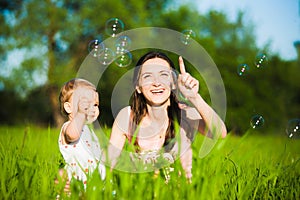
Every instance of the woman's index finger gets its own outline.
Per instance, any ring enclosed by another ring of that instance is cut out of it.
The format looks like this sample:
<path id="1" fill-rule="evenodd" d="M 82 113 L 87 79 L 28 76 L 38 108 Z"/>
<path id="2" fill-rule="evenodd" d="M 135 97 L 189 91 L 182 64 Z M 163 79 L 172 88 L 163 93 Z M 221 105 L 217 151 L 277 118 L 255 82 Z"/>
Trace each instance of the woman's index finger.
<path id="1" fill-rule="evenodd" d="M 182 56 L 179 56 L 179 62 L 180 72 L 181 74 L 185 74 L 186 72 L 184 62 Z"/>

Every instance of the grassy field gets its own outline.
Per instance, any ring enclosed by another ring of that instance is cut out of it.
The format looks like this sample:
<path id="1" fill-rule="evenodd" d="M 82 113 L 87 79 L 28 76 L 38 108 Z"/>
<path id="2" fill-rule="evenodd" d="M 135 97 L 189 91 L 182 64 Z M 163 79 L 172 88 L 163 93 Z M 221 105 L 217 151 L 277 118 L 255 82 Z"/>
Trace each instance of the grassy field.
<path id="1" fill-rule="evenodd" d="M 171 173 L 171 179 L 167 185 L 163 175 L 156 177 L 151 173 L 142 173 L 136 174 L 107 170 L 107 176 L 105 181 L 101 181 L 98 175 L 94 175 L 89 181 L 86 191 L 82 190 L 82 185 L 77 182 L 71 182 L 72 192 L 71 197 L 66 197 L 61 193 L 63 189 L 61 185 L 55 185 L 54 180 L 62 163 L 62 159 L 58 149 L 57 141 L 59 130 L 51 128 L 39 128 L 34 126 L 20 127 L 9 127 L 1 126 L 0 131 L 0 199 L 54 199 L 59 192 L 63 199 L 189 199 L 300 199 L 300 140 L 294 140 L 284 137 L 258 134 L 250 130 L 244 137 L 238 137 L 230 134 L 224 139 L 219 141 L 210 154 L 202 159 L 198 157 L 199 148 L 203 139 L 199 134 L 193 144 L 193 180 L 191 184 L 187 184 L 184 176 L 180 176 L 181 167 L 178 160 L 174 163 L 175 171 Z M 105 131 L 109 134 L 109 130 Z"/>

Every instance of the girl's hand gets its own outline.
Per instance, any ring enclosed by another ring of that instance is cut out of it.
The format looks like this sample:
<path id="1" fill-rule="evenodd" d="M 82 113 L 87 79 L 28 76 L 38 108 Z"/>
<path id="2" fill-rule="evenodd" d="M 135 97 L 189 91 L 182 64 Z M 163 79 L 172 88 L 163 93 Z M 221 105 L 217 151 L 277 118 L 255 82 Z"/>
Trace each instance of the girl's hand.
<path id="1" fill-rule="evenodd" d="M 80 113 L 84 113 L 82 114 L 88 115 L 89 110 L 90 106 L 90 103 L 88 99 L 83 97 L 81 97 L 78 103 L 78 112 Z"/>
<path id="2" fill-rule="evenodd" d="M 88 95 L 87 97 L 86 90 L 83 88 L 79 88 L 75 90 L 72 97 L 72 111 L 73 117 L 77 115 L 78 113 L 81 114 L 87 115 L 90 104 L 88 98 L 87 99 Z"/>
<path id="3" fill-rule="evenodd" d="M 199 88 L 199 81 L 186 72 L 184 63 L 182 58 L 180 55 L 179 59 L 180 75 L 179 73 L 178 80 L 178 88 L 185 98 L 189 99 L 194 97 L 198 94 Z"/>

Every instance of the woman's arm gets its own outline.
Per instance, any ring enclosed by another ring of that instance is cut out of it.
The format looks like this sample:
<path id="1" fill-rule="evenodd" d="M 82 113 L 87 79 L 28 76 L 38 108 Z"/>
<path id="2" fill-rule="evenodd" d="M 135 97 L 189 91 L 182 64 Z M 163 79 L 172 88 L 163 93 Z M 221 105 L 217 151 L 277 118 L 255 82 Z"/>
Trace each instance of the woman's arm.
<path id="1" fill-rule="evenodd" d="M 227 133 L 227 130 L 225 125 L 223 121 L 219 116 L 203 99 L 198 93 L 195 97 L 191 97 L 188 99 L 194 106 L 200 115 L 202 119 L 203 120 L 199 122 L 198 131 L 213 138 L 221 136 L 222 138 L 226 137 Z"/>
<path id="2" fill-rule="evenodd" d="M 130 107 L 124 107 L 118 114 L 114 122 L 110 138 L 110 143 L 108 147 L 108 151 L 106 156 L 109 157 L 105 160 L 111 165 L 111 168 L 114 168 L 120 155 L 122 151 L 127 138 L 126 135 L 128 133 L 129 121 L 130 111 Z"/>
<path id="3" fill-rule="evenodd" d="M 191 141 L 187 138 L 185 130 L 182 128 L 181 127 L 180 136 L 180 141 L 176 141 L 176 142 L 172 150 L 175 154 L 176 155 L 178 155 L 180 159 L 181 165 L 185 173 L 186 179 L 187 177 L 188 182 L 191 182 L 192 176 L 192 154 Z"/>
<path id="4" fill-rule="evenodd" d="M 114 124 L 112 128 L 111 136 L 110 139 L 110 143 L 108 149 L 108 159 L 105 160 L 111 165 L 111 168 L 114 168 L 117 162 L 117 160 L 121 153 L 124 146 L 126 140 L 126 136 L 122 130 L 116 125 Z"/>
<path id="5" fill-rule="evenodd" d="M 178 85 L 179 89 L 184 96 L 192 103 L 200 115 L 203 121 L 200 120 L 198 130 L 202 133 L 211 137 L 217 137 L 217 139 L 220 135 L 223 139 L 227 134 L 227 130 L 225 125 L 223 121 L 218 115 L 203 99 L 198 92 L 199 88 L 199 81 L 186 72 L 182 57 L 179 57 L 180 73 L 178 77 Z M 208 134 L 205 133 L 208 131 Z"/>

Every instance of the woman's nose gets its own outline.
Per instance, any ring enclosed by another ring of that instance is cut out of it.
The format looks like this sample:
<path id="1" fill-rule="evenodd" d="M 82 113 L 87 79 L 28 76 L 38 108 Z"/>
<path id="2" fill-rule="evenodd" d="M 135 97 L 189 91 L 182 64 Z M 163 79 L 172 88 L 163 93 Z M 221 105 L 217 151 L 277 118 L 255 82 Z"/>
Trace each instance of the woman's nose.
<path id="1" fill-rule="evenodd" d="M 160 81 L 155 79 L 153 82 L 153 85 L 156 86 L 160 86 L 161 85 Z"/>
<path id="2" fill-rule="evenodd" d="M 154 76 L 153 79 L 153 85 L 157 86 L 161 85 L 161 81 L 159 76 Z"/>

